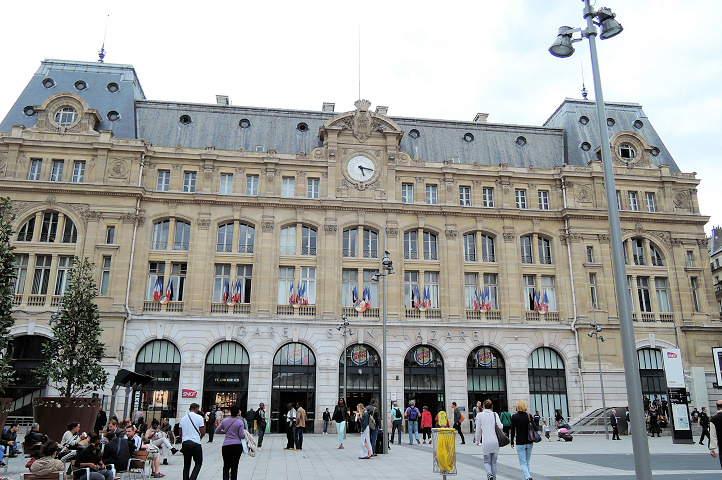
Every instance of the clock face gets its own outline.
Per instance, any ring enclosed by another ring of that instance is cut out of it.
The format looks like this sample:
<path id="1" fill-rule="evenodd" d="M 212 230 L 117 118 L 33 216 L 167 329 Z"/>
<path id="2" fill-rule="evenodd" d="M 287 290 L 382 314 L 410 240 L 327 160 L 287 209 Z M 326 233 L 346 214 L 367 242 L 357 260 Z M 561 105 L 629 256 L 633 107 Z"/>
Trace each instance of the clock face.
<path id="1" fill-rule="evenodd" d="M 352 158 L 348 161 L 347 170 L 348 175 L 354 180 L 360 182 L 368 182 L 374 177 L 376 168 L 372 160 L 367 157 L 359 155 Z"/>

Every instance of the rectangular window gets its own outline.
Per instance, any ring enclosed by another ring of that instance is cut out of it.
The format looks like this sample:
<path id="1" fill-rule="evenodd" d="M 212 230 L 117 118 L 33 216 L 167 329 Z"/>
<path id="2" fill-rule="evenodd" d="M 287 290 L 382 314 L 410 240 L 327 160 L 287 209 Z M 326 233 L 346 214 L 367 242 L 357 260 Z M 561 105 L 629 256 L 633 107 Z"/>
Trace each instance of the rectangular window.
<path id="1" fill-rule="evenodd" d="M 594 263 L 594 251 L 593 246 L 587 246 L 586 248 L 587 262 L 590 263 Z"/>
<path id="2" fill-rule="evenodd" d="M 28 176 L 28 180 L 35 181 L 40 180 L 41 169 L 42 165 L 42 159 L 32 159 L 30 165 Z"/>
<path id="3" fill-rule="evenodd" d="M 589 273 L 590 292 L 592 308 L 595 310 L 599 309 L 597 288 L 596 275 L 595 273 Z"/>
<path id="4" fill-rule="evenodd" d="M 353 296 L 354 288 L 356 288 L 356 293 L 358 298 L 362 298 L 362 294 L 358 290 L 358 271 L 350 269 L 342 269 L 342 306 L 346 307 L 350 307 L 354 305 L 353 300 Z"/>
<path id="5" fill-rule="evenodd" d="M 237 272 L 236 281 L 240 288 L 240 296 L 239 303 L 250 304 L 251 302 L 252 280 L 252 273 L 253 265 L 237 265 Z"/>
<path id="6" fill-rule="evenodd" d="M 549 210 L 549 192 L 545 190 L 539 190 L 538 193 L 538 201 L 539 209 L 542 210 Z"/>
<path id="7" fill-rule="evenodd" d="M 114 244 L 115 236 L 115 226 L 108 226 L 106 230 L 106 244 Z"/>
<path id="8" fill-rule="evenodd" d="M 640 309 L 643 312 L 651 312 L 651 300 L 649 288 L 649 277 L 637 277 L 637 290 Z"/>
<path id="9" fill-rule="evenodd" d="M 525 309 L 528 311 L 534 310 L 535 297 L 536 293 L 535 276 L 531 275 L 524 275 L 523 277 Z"/>
<path id="10" fill-rule="evenodd" d="M 539 237 L 538 239 L 539 259 L 540 264 L 552 264 L 551 247 L 551 243 L 549 239 Z"/>
<path id="11" fill-rule="evenodd" d="M 58 263 L 56 273 L 56 277 L 54 295 L 57 296 L 63 296 L 68 283 L 68 276 L 69 272 L 72 267 L 73 263 L 73 257 L 67 256 L 59 256 L 58 259 Z"/>
<path id="12" fill-rule="evenodd" d="M 459 186 L 459 200 L 461 206 L 471 206 L 471 187 L 465 186 Z"/>
<path id="13" fill-rule="evenodd" d="M 56 237 L 57 233 L 58 223 L 58 213 L 54 212 L 47 212 L 43 214 L 43 219 L 41 228 L 40 241 L 43 242 L 55 242 Z"/>
<path id="14" fill-rule="evenodd" d="M 228 195 L 233 193 L 233 174 L 221 174 L 220 181 L 220 194 L 224 194 Z"/>
<path id="15" fill-rule="evenodd" d="M 532 238 L 531 236 L 524 236 L 520 238 L 521 262 L 528 264 L 533 263 L 533 257 L 531 244 Z"/>
<path id="16" fill-rule="evenodd" d="M 698 277 L 691 277 L 690 281 L 691 285 L 693 303 L 694 311 L 696 312 L 700 312 L 700 302 L 698 288 Z"/>
<path id="17" fill-rule="evenodd" d="M 53 160 L 52 164 L 52 168 L 50 177 L 50 181 L 55 182 L 61 182 L 63 174 L 64 166 L 64 160 Z"/>
<path id="18" fill-rule="evenodd" d="M 84 178 L 86 163 L 83 161 L 75 161 L 74 164 L 72 182 L 76 183 L 80 183 L 84 182 Z"/>
<path id="19" fill-rule="evenodd" d="M 280 255 L 295 255 L 296 249 L 296 225 L 284 228 L 281 230 L 280 247 Z"/>
<path id="20" fill-rule="evenodd" d="M 656 212 L 656 208 L 655 195 L 653 192 L 646 192 L 645 195 L 647 210 L 649 212 Z"/>
<path id="21" fill-rule="evenodd" d="M 294 267 L 280 267 L 279 270 L 278 297 L 278 305 L 289 304 L 291 299 L 291 295 L 295 294 L 294 276 L 295 272 Z"/>
<path id="22" fill-rule="evenodd" d="M 635 308 L 632 287 L 632 278 L 631 276 L 627 276 L 627 282 L 629 298 L 629 302 L 630 308 L 634 311 Z"/>
<path id="23" fill-rule="evenodd" d="M 152 236 L 151 249 L 156 250 L 163 250 L 167 249 L 168 238 L 169 234 L 169 229 L 170 221 L 166 220 L 154 224 Z"/>
<path id="24" fill-rule="evenodd" d="M 476 261 L 476 251 L 475 238 L 477 234 L 473 233 L 463 235 L 464 257 L 464 261 Z"/>
<path id="25" fill-rule="evenodd" d="M 154 291 L 155 285 L 160 279 L 160 284 L 164 285 L 165 263 L 161 262 L 149 262 L 149 271 L 147 280 L 145 300 L 148 301 L 154 300 Z"/>
<path id="26" fill-rule="evenodd" d="M 35 258 L 35 267 L 31 294 L 35 295 L 42 294 L 46 294 L 49 282 L 50 270 L 52 260 L 52 256 L 48 255 L 37 255 Z"/>
<path id="27" fill-rule="evenodd" d="M 494 207 L 494 192 L 493 188 L 485 187 L 484 187 L 482 191 L 483 201 L 483 207 L 490 207 L 488 208 Z"/>
<path id="28" fill-rule="evenodd" d="M 475 307 L 474 303 L 476 299 L 478 284 L 478 275 L 475 273 L 465 273 L 464 276 L 464 285 L 465 307 L 468 310 L 473 310 Z"/>
<path id="29" fill-rule="evenodd" d="M 367 229 L 363 229 L 363 258 L 378 258 L 378 233 L 374 231 Z"/>
<path id="30" fill-rule="evenodd" d="M 109 282 L 110 278 L 111 258 L 110 256 L 103 256 L 101 271 L 99 290 L 99 295 L 104 296 L 108 295 Z"/>
<path id="31" fill-rule="evenodd" d="M 426 203 L 432 205 L 436 205 L 438 202 L 437 185 L 426 184 Z"/>
<path id="32" fill-rule="evenodd" d="M 526 209 L 527 207 L 526 190 L 521 189 L 517 189 L 515 190 L 515 194 L 516 208 L 519 209 Z"/>
<path id="33" fill-rule="evenodd" d="M 229 299 L 232 292 L 231 279 L 231 265 L 227 264 L 216 264 L 214 267 L 213 291 L 212 302 L 217 303 L 225 302 Z"/>
<path id="34" fill-rule="evenodd" d="M 293 198 L 295 194 L 295 177 L 282 177 L 282 185 L 281 196 L 285 198 Z"/>
<path id="35" fill-rule="evenodd" d="M 357 230 L 355 229 L 343 230 L 342 241 L 342 257 L 356 257 L 357 235 Z"/>
<path id="36" fill-rule="evenodd" d="M 417 299 L 420 303 L 421 299 L 417 297 L 417 293 L 420 294 L 419 289 L 418 276 L 419 278 L 419 272 L 415 271 L 404 271 L 404 292 L 405 308 L 413 308 Z"/>
<path id="37" fill-rule="evenodd" d="M 557 311 L 556 297 L 555 290 L 555 276 L 542 276 L 541 279 L 542 287 L 542 291 L 540 296 L 542 301 L 547 303 L 549 311 Z"/>
<path id="38" fill-rule="evenodd" d="M 156 191 L 168 191 L 170 182 L 170 170 L 158 170 L 157 175 Z"/>
<path id="39" fill-rule="evenodd" d="M 404 234 L 404 259 L 418 259 L 417 231 L 411 231 Z"/>
<path id="40" fill-rule="evenodd" d="M 253 196 L 258 195 L 259 177 L 258 175 L 247 175 L 246 180 L 246 195 Z"/>
<path id="41" fill-rule="evenodd" d="M 633 211 L 638 211 L 639 209 L 638 203 L 637 192 L 629 191 L 628 193 L 629 205 L 629 209 Z"/>
<path id="42" fill-rule="evenodd" d="M 316 267 L 301 267 L 301 276 L 299 285 L 303 288 L 305 286 L 304 298 L 310 306 L 316 304 Z"/>
<path id="43" fill-rule="evenodd" d="M 669 297 L 669 293 L 668 289 L 667 278 L 656 277 L 655 280 L 656 295 L 658 304 L 658 309 L 660 313 L 667 313 L 671 312 Z"/>
<path id="44" fill-rule="evenodd" d="M 489 274 L 485 273 L 483 276 L 484 286 L 484 293 L 489 293 L 489 301 L 491 305 L 491 310 L 498 310 L 498 278 L 497 274 Z"/>
<path id="45" fill-rule="evenodd" d="M 490 235 L 481 235 L 482 260 L 484 262 L 496 262 L 495 257 L 494 238 Z"/>
<path id="46" fill-rule="evenodd" d="M 309 227 L 303 226 L 302 228 L 301 251 L 301 255 L 308 255 L 315 256 L 317 253 L 317 233 L 315 229 Z"/>
<path id="47" fill-rule="evenodd" d="M 438 260 L 437 242 L 437 236 L 429 232 L 424 231 L 423 234 L 424 260 Z"/>
<path id="48" fill-rule="evenodd" d="M 635 265 L 646 265 L 646 260 L 644 252 L 644 240 L 640 238 L 632 239 L 633 260 Z"/>
<path id="49" fill-rule="evenodd" d="M 694 260 L 693 251 L 686 251 L 686 256 L 687 266 L 689 267 L 693 267 L 694 265 Z"/>
<path id="50" fill-rule="evenodd" d="M 29 259 L 29 254 L 15 254 L 15 260 L 13 265 L 15 282 L 14 285 L 14 295 L 22 295 L 24 291 L 27 274 Z"/>
<path id="51" fill-rule="evenodd" d="M 363 289 L 369 289 L 371 294 L 371 308 L 379 308 L 379 293 L 378 295 L 379 282 L 370 280 L 374 274 L 375 274 L 376 270 L 363 270 Z"/>
<path id="52" fill-rule="evenodd" d="M 424 290 L 428 293 L 430 300 L 431 304 L 426 306 L 434 309 L 439 308 L 439 272 L 424 272 Z M 423 301 L 423 292 L 421 296 L 422 296 L 421 301 Z"/>
<path id="53" fill-rule="evenodd" d="M 318 199 L 320 196 L 320 179 L 316 178 L 307 178 L 307 198 Z"/>
<path id="54" fill-rule="evenodd" d="M 196 189 L 196 172 L 184 172 L 183 192 L 188 193 L 194 193 Z"/>
<path id="55" fill-rule="evenodd" d="M 187 263 L 171 263 L 171 274 L 168 282 L 171 284 L 170 301 L 176 301 L 180 302 L 184 301 L 184 294 L 187 272 Z M 167 295 L 167 285 L 165 290 L 163 291 L 162 295 Z"/>
<path id="56" fill-rule="evenodd" d="M 402 203 L 409 203 L 409 204 L 414 202 L 413 195 L 413 184 L 409 183 L 402 183 L 402 190 L 401 195 Z"/>

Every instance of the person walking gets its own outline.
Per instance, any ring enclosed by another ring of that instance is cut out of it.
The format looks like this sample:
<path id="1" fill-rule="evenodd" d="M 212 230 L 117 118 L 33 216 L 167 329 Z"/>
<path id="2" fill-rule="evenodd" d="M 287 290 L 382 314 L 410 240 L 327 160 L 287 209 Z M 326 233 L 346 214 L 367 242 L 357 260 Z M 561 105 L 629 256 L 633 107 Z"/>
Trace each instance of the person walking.
<path id="1" fill-rule="evenodd" d="M 249 408 L 249 409 L 245 414 L 245 416 L 246 422 L 248 426 L 248 430 L 251 434 L 255 434 L 254 421 L 255 423 L 255 410 L 251 408 Z"/>
<path id="2" fill-rule="evenodd" d="M 287 445 L 284 449 L 293 450 L 294 448 L 294 439 L 296 419 L 296 411 L 294 408 L 293 403 L 287 403 L 287 412 L 285 415 L 286 425 Z"/>
<path id="3" fill-rule="evenodd" d="M 527 405 L 523 400 L 519 400 L 516 404 L 516 413 L 511 417 L 510 436 L 510 443 L 512 448 L 516 448 L 519 462 L 523 474 L 523 478 L 527 480 L 532 480 L 530 472 L 530 461 L 533 445 L 533 441 L 529 439 L 529 429 L 531 421 L 530 416 L 527 411 Z"/>
<path id="4" fill-rule="evenodd" d="M 378 402 L 376 398 L 371 398 L 370 405 L 365 408 L 373 419 L 373 423 L 369 418 L 369 430 L 372 449 L 373 455 L 376 456 L 376 450 L 378 435 L 381 423 L 381 419 L 380 414 L 378 407 Z"/>
<path id="5" fill-rule="evenodd" d="M 511 419 L 512 415 L 509 411 L 505 411 L 500 414 L 500 418 L 503 425 L 503 432 L 508 436 L 509 436 L 511 425 Z"/>
<path id="6" fill-rule="evenodd" d="M 327 407 L 323 413 L 323 435 L 327 434 L 328 426 L 330 422 L 331 418 L 331 415 L 328 408 Z"/>
<path id="7" fill-rule="evenodd" d="M 213 441 L 215 430 L 215 406 L 209 410 L 205 415 L 206 425 L 206 430 L 208 434 L 208 443 L 212 443 Z"/>
<path id="8" fill-rule="evenodd" d="M 192 403 L 189 408 L 189 412 L 179 421 L 179 432 L 182 439 L 182 451 L 184 458 L 183 480 L 197 480 L 203 461 L 203 451 L 201 441 L 206 429 L 203 417 L 198 414 L 199 406 L 197 403 Z M 195 463 L 192 473 L 190 471 L 191 461 Z"/>
<path id="9" fill-rule="evenodd" d="M 407 425 L 409 436 L 409 445 L 413 444 L 414 437 L 418 445 L 420 443 L 419 439 L 418 430 L 418 421 L 421 414 L 417 407 L 415 405 L 415 400 L 411 400 L 409 406 L 405 412 L 405 416 L 408 420 Z"/>
<path id="10" fill-rule="evenodd" d="M 239 461 L 243 452 L 243 447 L 242 443 L 246 435 L 243 421 L 239 417 L 240 408 L 236 405 L 230 406 L 230 417 L 223 420 L 216 428 L 216 433 L 226 434 L 222 446 L 222 456 L 223 460 L 222 475 L 223 480 L 237 480 Z"/>
<path id="11" fill-rule="evenodd" d="M 296 403 L 296 424 L 294 430 L 294 438 L 295 450 L 302 450 L 303 444 L 303 437 L 305 430 L 307 417 L 306 412 L 303 408 L 300 403 Z"/>
<path id="12" fill-rule="evenodd" d="M 713 458 L 718 456 L 716 452 L 720 450 L 720 441 L 722 438 L 722 400 L 718 400 L 716 403 L 717 412 L 710 420 L 711 425 L 710 431 L 711 433 L 709 446 L 710 452 Z M 722 468 L 722 455 L 720 455 L 720 464 Z"/>
<path id="13" fill-rule="evenodd" d="M 702 428 L 702 432 L 700 438 L 699 443 L 701 446 L 706 435 L 708 441 L 708 446 L 711 442 L 710 431 L 710 421 L 709 416 L 707 412 L 707 408 L 702 406 L 699 416 L 698 425 Z"/>
<path id="14" fill-rule="evenodd" d="M 432 442 L 432 418 L 428 406 L 424 406 L 421 417 L 420 428 L 421 431 L 423 444 L 426 444 L 427 435 L 429 440 L 429 444 L 433 443 Z"/>
<path id="15" fill-rule="evenodd" d="M 483 410 L 482 402 L 477 400 L 477 404 L 474 408 L 474 422 L 475 426 L 474 435 L 474 442 L 477 446 L 481 444 L 481 427 L 480 418 L 477 417 L 481 414 Z"/>
<path id="16" fill-rule="evenodd" d="M 360 459 L 370 459 L 373 455 L 373 451 L 371 445 L 370 436 L 369 421 L 370 415 L 368 410 L 366 410 L 363 404 L 359 403 L 357 406 L 357 411 L 360 415 L 361 440 Z"/>
<path id="17" fill-rule="evenodd" d="M 398 406 L 398 402 L 394 401 L 391 411 L 392 426 L 391 427 L 391 444 L 394 444 L 395 432 L 398 431 L 398 443 L 400 446 L 401 442 L 402 430 L 403 416 Z"/>
<path id="18" fill-rule="evenodd" d="M 262 445 L 265 432 L 267 425 L 265 407 L 265 405 L 262 401 L 259 405 L 259 407 L 256 411 L 256 420 L 257 424 L 258 436 L 257 450 L 261 451 L 263 450 Z"/>
<path id="19" fill-rule="evenodd" d="M 453 412 L 453 427 L 458 433 L 461 438 L 461 444 L 464 445 L 465 443 L 465 438 L 461 427 L 464 420 L 464 416 L 463 415 L 458 407 L 456 402 L 452 402 Z"/>
<path id="20" fill-rule="evenodd" d="M 618 419 L 616 413 L 616 409 L 613 409 L 611 413 L 610 412 L 609 420 L 611 427 L 612 425 L 613 433 L 612 440 L 622 440 L 619 436 L 618 425 Z"/>
<path id="21" fill-rule="evenodd" d="M 333 419 L 336 424 L 338 439 L 339 444 L 338 449 L 344 449 L 343 443 L 344 435 L 345 430 L 348 419 L 348 411 L 345 402 L 343 398 L 339 398 L 338 402 L 335 408 L 333 415 Z"/>
<path id="22" fill-rule="evenodd" d="M 496 480 L 497 476 L 497 462 L 500 448 L 496 434 L 496 427 L 503 428 L 503 425 L 498 415 L 493 410 L 493 405 L 492 400 L 488 399 L 484 401 L 482 412 L 477 414 L 477 423 L 480 427 L 482 443 L 482 450 L 484 465 L 487 476 L 487 480 Z"/>
<path id="23" fill-rule="evenodd" d="M 655 433 L 657 434 L 657 438 L 661 436 L 661 432 L 658 421 L 658 413 L 655 406 L 651 405 L 649 409 L 648 417 L 649 425 L 650 436 L 654 437 Z"/>

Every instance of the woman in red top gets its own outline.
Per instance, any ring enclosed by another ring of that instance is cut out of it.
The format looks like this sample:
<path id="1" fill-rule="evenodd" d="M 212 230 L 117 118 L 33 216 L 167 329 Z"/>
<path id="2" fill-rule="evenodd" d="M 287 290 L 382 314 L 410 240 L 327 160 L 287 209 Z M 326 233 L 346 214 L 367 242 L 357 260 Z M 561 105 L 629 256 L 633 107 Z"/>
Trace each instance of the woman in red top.
<path id="1" fill-rule="evenodd" d="M 427 434 L 429 439 L 429 444 L 431 444 L 431 436 L 432 420 L 432 416 L 427 406 L 424 406 L 421 418 L 421 431 L 424 445 L 426 441 Z"/>

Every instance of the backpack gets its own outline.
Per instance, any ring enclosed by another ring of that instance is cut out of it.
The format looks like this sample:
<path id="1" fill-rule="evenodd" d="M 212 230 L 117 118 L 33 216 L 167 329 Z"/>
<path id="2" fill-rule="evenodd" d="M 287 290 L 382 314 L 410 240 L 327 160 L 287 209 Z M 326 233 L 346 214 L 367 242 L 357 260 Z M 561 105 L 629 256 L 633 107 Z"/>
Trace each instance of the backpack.
<path id="1" fill-rule="evenodd" d="M 418 416 L 418 410 L 414 407 L 409 407 L 409 411 L 408 416 L 409 421 L 416 421 Z"/>
<path id="2" fill-rule="evenodd" d="M 395 408 L 395 418 L 401 419 L 402 416 L 399 408 Z"/>
<path id="3" fill-rule="evenodd" d="M 372 413 L 368 413 L 369 417 L 369 426 L 370 430 L 375 430 L 376 428 L 376 421 L 374 417 L 375 410 L 376 410 L 374 406 Z"/>

